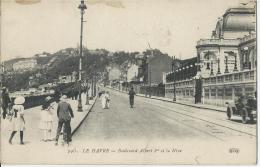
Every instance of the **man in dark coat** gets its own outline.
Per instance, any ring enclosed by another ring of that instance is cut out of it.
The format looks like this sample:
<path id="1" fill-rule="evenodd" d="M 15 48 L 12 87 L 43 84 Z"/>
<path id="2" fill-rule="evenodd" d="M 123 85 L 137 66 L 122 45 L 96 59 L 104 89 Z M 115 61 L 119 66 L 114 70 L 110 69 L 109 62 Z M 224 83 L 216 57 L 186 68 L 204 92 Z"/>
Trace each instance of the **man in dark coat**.
<path id="1" fill-rule="evenodd" d="M 8 90 L 4 87 L 3 86 L 2 93 L 2 104 L 3 114 L 2 112 L 3 116 L 3 119 L 7 118 L 6 117 L 8 108 L 11 103 L 11 100 L 9 96 Z"/>
<path id="2" fill-rule="evenodd" d="M 58 145 L 58 141 L 59 137 L 62 127 L 63 127 L 63 138 L 64 142 L 66 142 L 69 146 L 69 142 L 71 142 L 71 128 L 70 121 L 71 123 L 71 118 L 75 118 L 74 117 L 73 111 L 70 105 L 67 101 L 67 96 L 65 95 L 63 95 L 59 104 L 58 103 L 57 111 L 57 115 L 59 120 L 58 122 L 58 126 L 56 136 L 56 141 L 55 145 Z M 64 124 L 64 128 L 63 126 Z"/>
<path id="3" fill-rule="evenodd" d="M 132 86 L 131 89 L 128 94 L 129 94 L 130 105 L 132 109 L 133 108 L 134 102 L 134 95 L 136 94 Z"/>

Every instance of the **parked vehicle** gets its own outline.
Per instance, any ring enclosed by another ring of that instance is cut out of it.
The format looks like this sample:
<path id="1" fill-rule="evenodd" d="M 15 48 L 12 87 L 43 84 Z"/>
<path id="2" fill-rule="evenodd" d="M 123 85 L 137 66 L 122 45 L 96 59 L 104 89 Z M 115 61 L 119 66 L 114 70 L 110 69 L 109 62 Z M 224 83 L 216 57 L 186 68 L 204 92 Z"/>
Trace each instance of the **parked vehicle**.
<path id="1" fill-rule="evenodd" d="M 227 103 L 227 112 L 226 110 L 228 120 L 230 120 L 233 114 L 234 115 L 241 116 L 242 120 L 242 123 L 246 124 L 248 122 L 248 118 L 251 120 L 249 121 L 254 121 L 254 117 L 255 119 L 257 116 L 257 101 L 255 98 L 247 96 L 241 96 L 233 103 Z"/>

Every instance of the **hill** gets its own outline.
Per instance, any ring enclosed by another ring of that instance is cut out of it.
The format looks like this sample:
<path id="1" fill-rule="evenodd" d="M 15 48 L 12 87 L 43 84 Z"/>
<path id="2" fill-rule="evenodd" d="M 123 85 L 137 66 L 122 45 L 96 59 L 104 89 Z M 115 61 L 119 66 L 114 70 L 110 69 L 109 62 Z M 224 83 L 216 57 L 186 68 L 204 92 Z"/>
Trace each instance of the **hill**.
<path id="1" fill-rule="evenodd" d="M 29 87 L 29 78 L 33 78 L 36 86 L 39 85 L 48 83 L 53 82 L 58 79 L 59 76 L 66 75 L 71 75 L 75 71 L 77 72 L 79 69 L 79 62 L 78 49 L 74 48 L 67 48 L 59 51 L 53 54 L 46 54 L 46 56 L 39 56 L 37 55 L 33 57 L 37 60 L 37 63 L 42 67 L 32 71 L 27 71 L 22 73 L 16 74 L 6 80 L 5 83 L 12 90 L 19 90 L 23 87 L 25 89 Z M 95 74 L 100 74 L 105 71 L 106 71 L 106 67 L 111 66 L 121 66 L 127 64 L 127 62 L 135 62 L 136 56 L 141 53 L 137 52 L 127 52 L 121 51 L 112 53 L 104 49 L 88 50 L 84 48 L 82 59 L 82 71 L 84 71 L 83 79 L 86 78 L 91 78 L 95 70 Z M 154 55 L 164 55 L 169 56 L 166 54 L 161 53 L 158 49 L 154 50 Z M 8 63 L 11 64 L 26 58 L 24 58 L 9 60 Z M 148 50 L 142 53 L 145 55 L 149 55 L 151 54 Z M 39 73 L 40 75 L 36 77 Z"/>

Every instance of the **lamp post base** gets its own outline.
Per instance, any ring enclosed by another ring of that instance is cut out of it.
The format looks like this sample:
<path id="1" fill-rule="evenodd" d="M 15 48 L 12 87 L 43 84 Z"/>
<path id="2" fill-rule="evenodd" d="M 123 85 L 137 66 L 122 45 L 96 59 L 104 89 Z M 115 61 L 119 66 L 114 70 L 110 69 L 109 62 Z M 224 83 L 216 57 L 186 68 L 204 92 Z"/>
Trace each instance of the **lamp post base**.
<path id="1" fill-rule="evenodd" d="M 174 102 L 176 102 L 176 98 L 174 96 L 173 101 Z"/>
<path id="2" fill-rule="evenodd" d="M 78 112 L 82 112 L 83 111 L 82 106 L 82 102 L 80 98 L 78 101 Z"/>
<path id="3" fill-rule="evenodd" d="M 86 105 L 89 105 L 89 100 L 90 99 L 86 98 Z"/>

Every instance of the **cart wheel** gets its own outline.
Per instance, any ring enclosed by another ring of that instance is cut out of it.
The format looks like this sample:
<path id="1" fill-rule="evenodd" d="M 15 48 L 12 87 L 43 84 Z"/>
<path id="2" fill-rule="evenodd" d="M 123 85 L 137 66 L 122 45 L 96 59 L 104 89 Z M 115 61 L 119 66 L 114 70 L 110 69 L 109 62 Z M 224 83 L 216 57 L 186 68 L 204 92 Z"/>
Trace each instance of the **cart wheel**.
<path id="1" fill-rule="evenodd" d="M 227 119 L 230 120 L 231 118 L 231 111 L 229 107 L 227 109 Z"/>
<path id="2" fill-rule="evenodd" d="M 246 109 L 243 109 L 242 114 L 242 123 L 244 124 L 248 123 L 247 122 L 248 113 Z"/>

